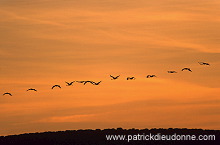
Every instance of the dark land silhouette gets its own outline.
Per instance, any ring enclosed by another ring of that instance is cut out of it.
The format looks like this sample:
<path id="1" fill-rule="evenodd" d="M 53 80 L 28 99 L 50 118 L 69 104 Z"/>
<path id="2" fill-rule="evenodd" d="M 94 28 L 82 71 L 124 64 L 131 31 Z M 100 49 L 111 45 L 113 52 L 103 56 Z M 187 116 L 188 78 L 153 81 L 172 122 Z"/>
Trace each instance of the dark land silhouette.
<path id="1" fill-rule="evenodd" d="M 0 145 L 125 145 L 129 144 L 134 145 L 191 145 L 220 145 L 220 130 L 213 130 L 191 129 L 177 129 L 179 128 L 173 129 L 172 128 L 166 129 L 126 129 L 119 128 L 115 129 L 106 129 L 102 130 L 98 129 L 94 130 L 70 130 L 53 132 L 33 133 L 27 133 L 18 135 L 0 136 Z M 165 135 L 171 135 L 175 134 L 180 135 L 196 135 L 197 137 L 200 135 L 215 135 L 215 140 L 197 140 L 191 141 L 184 140 L 182 141 L 178 140 L 172 141 L 174 140 L 166 140 L 168 141 L 162 140 L 136 140 L 128 142 L 127 140 L 121 141 L 110 141 L 106 139 L 106 135 L 134 135 L 141 134 L 149 135 L 150 133 L 156 135 L 159 133 Z"/>

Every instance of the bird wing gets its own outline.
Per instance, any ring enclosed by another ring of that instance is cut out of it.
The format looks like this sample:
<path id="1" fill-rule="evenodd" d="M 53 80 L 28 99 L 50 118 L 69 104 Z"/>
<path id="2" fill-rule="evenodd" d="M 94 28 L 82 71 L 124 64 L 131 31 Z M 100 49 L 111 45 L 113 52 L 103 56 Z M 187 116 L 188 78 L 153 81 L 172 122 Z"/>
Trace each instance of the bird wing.
<path id="1" fill-rule="evenodd" d="M 102 82 L 100 81 L 95 84 L 98 85 Z"/>
<path id="2" fill-rule="evenodd" d="M 189 68 L 183 68 L 182 71 L 187 70 L 192 72 L 193 71 Z"/>
<path id="3" fill-rule="evenodd" d="M 116 79 L 121 76 L 119 75 L 115 77 L 111 75 L 109 76 L 113 78 L 114 79 Z"/>
<path id="4" fill-rule="evenodd" d="M 197 62 L 201 65 L 204 65 L 204 62 Z"/>
<path id="5" fill-rule="evenodd" d="M 84 83 L 86 81 L 76 81 L 79 83 Z"/>
<path id="6" fill-rule="evenodd" d="M 211 65 L 209 63 L 201 62 L 197 62 L 201 65 Z"/>
<path id="7" fill-rule="evenodd" d="M 8 95 L 12 96 L 12 94 L 10 93 L 4 93 L 3 95 L 9 94 Z"/>
<path id="8" fill-rule="evenodd" d="M 57 87 L 61 88 L 61 86 L 59 85 L 55 85 L 51 88 L 54 89 L 52 88 Z"/>
<path id="9" fill-rule="evenodd" d="M 33 90 L 35 91 L 36 90 L 31 88 L 26 91 Z"/>
<path id="10" fill-rule="evenodd" d="M 92 84 L 96 82 L 90 81 L 88 81 Z"/>

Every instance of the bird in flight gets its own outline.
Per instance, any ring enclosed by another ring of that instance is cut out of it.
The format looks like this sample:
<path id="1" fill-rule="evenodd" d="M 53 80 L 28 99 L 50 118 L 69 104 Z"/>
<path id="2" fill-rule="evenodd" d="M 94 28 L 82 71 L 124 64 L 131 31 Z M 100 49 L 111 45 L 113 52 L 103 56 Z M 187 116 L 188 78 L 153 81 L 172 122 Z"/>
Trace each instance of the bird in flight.
<path id="1" fill-rule="evenodd" d="M 93 84 L 95 82 L 91 81 L 84 81 L 84 86 L 86 83 L 90 83 Z"/>
<path id="2" fill-rule="evenodd" d="M 71 81 L 73 82 L 64 82 L 68 85 L 65 86 L 70 86 L 76 81 Z"/>
<path id="3" fill-rule="evenodd" d="M 59 87 L 61 90 L 61 86 L 59 85 L 56 85 L 52 86 L 52 89 L 56 88 L 54 87 Z"/>
<path id="4" fill-rule="evenodd" d="M 193 71 L 189 68 L 183 68 L 182 71 L 187 70 L 191 72 Z"/>
<path id="5" fill-rule="evenodd" d="M 12 94 L 7 92 L 2 95 L 8 95 L 12 96 Z"/>
<path id="6" fill-rule="evenodd" d="M 203 62 L 197 62 L 201 65 L 211 65 L 209 63 Z"/>
<path id="7" fill-rule="evenodd" d="M 121 76 L 119 75 L 115 77 L 111 75 L 109 76 L 113 79 L 111 80 L 115 80 L 119 78 Z"/>
<path id="8" fill-rule="evenodd" d="M 127 80 L 133 80 L 137 78 L 134 77 L 127 77 Z"/>
<path id="9" fill-rule="evenodd" d="M 95 83 L 97 82 L 93 82 L 93 85 L 98 85 L 103 81 L 98 81 L 100 82 Z"/>
<path id="10" fill-rule="evenodd" d="M 33 91 L 38 91 L 35 89 L 31 88 L 26 91 L 32 90 Z"/>
<path id="11" fill-rule="evenodd" d="M 77 81 L 75 82 L 81 83 L 85 83 L 85 81 Z"/>
<path id="12" fill-rule="evenodd" d="M 178 73 L 175 71 L 168 71 L 168 73 Z"/>
<path id="13" fill-rule="evenodd" d="M 156 77 L 156 75 L 147 75 L 146 78 L 149 78 Z"/>

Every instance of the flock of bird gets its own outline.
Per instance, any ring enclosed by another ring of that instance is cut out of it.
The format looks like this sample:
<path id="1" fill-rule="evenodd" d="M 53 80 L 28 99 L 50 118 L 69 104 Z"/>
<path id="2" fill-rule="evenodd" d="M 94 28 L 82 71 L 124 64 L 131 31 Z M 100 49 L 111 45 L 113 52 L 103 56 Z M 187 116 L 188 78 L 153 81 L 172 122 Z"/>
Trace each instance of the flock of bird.
<path id="1" fill-rule="evenodd" d="M 74 82 L 81 83 L 83 83 L 85 86 L 88 82 L 89 83 L 93 85 L 99 85 L 102 81 L 97 82 L 91 81 L 74 81 L 70 82 L 65 82 L 66 84 L 66 86 L 72 86 Z M 111 79 L 111 80 L 115 80 L 119 78 L 120 76 L 121 75 L 115 76 L 110 75 Z M 204 62 L 197 62 L 201 65 L 205 65 L 209 66 L 211 64 Z M 191 72 L 193 71 L 189 68 L 184 68 L 180 71 L 187 71 Z M 54 85 L 53 84 L 52 89 L 56 88 L 56 87 L 61 89 L 61 86 L 59 85 Z M 147 75 L 146 78 L 151 78 L 156 77 L 156 75 Z M 132 76 L 133 77 L 127 77 L 127 80 L 135 80 L 136 78 Z M 26 91 L 33 91 L 37 92 L 37 90 L 32 88 L 31 88 Z M 12 94 L 8 92 L 7 92 L 2 95 L 8 95 L 12 96 Z M 169 73 L 176 73 L 178 72 L 171 70 L 173 71 L 166 71 Z"/>

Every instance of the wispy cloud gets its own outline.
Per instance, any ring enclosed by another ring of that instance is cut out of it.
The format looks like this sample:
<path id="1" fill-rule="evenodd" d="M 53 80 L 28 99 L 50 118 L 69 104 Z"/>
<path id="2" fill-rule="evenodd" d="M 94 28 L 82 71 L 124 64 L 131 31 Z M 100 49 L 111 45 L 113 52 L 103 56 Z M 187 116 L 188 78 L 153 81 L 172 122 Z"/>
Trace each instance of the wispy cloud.
<path id="1" fill-rule="evenodd" d="M 62 123 L 69 122 L 85 122 L 85 121 L 87 122 L 92 119 L 93 119 L 98 115 L 96 114 L 87 114 L 89 115 L 85 114 L 87 115 L 79 115 L 63 116 L 58 116 L 47 118 L 37 121 L 38 122 L 44 122 L 48 123 L 53 122 L 64 122 Z"/>

